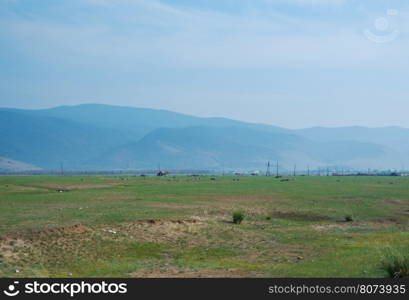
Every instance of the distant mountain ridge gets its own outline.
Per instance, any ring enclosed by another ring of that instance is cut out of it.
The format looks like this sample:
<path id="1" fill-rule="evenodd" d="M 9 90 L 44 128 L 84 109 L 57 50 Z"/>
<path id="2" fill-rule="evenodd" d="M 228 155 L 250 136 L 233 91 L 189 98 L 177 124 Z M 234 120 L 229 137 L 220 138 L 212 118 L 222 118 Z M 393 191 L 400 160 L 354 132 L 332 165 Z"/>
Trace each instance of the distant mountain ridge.
<path id="1" fill-rule="evenodd" d="M 52 117 L 85 124 L 97 127 L 115 129 L 131 133 L 134 139 L 142 138 L 146 134 L 155 129 L 163 127 L 167 127 L 178 128 L 194 126 L 213 126 L 217 127 L 228 126 L 259 127 L 257 128 L 274 131 L 280 131 L 285 129 L 270 125 L 249 123 L 223 118 L 205 118 L 197 117 L 165 110 L 106 105 L 98 104 L 84 104 L 76 106 L 62 106 L 48 109 L 38 110 L 30 110 L 6 109 L 6 110 L 38 116 Z"/>
<path id="2" fill-rule="evenodd" d="M 0 171 L 26 171 L 41 170 L 38 167 L 8 158 L 4 157 L 0 157 Z"/>
<path id="3" fill-rule="evenodd" d="M 31 165 L 45 169 L 58 169 L 61 163 L 68 169 L 155 169 L 159 163 L 165 168 L 180 169 L 232 169 L 245 170 L 264 169 L 267 161 L 279 161 L 282 168 L 291 169 L 295 163 L 300 168 L 326 166 L 336 166 L 348 168 L 399 168 L 403 165 L 409 165 L 409 129 L 394 127 L 374 128 L 354 127 L 332 128 L 310 128 L 298 130 L 292 130 L 264 124 L 256 124 L 221 118 L 203 118 L 162 110 L 91 104 L 74 106 L 65 106 L 40 110 L 26 110 L 7 108 L 0 108 L 0 157 L 5 157 Z"/>

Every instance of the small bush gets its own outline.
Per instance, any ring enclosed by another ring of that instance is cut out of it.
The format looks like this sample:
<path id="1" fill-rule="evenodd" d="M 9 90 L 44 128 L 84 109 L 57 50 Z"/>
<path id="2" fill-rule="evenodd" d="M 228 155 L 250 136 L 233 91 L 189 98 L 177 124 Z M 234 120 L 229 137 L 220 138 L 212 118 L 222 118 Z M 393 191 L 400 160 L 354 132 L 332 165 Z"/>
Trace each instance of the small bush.
<path id="1" fill-rule="evenodd" d="M 241 211 L 234 211 L 233 214 L 233 223 L 235 224 L 239 224 L 243 221 L 244 217 L 244 213 Z"/>
<path id="2" fill-rule="evenodd" d="M 345 218 L 345 222 L 352 222 L 353 220 L 353 219 L 352 215 L 346 215 Z"/>
<path id="3" fill-rule="evenodd" d="M 387 248 L 384 253 L 381 265 L 382 269 L 387 272 L 389 278 L 409 278 L 409 248 L 405 248 L 395 249 Z"/>

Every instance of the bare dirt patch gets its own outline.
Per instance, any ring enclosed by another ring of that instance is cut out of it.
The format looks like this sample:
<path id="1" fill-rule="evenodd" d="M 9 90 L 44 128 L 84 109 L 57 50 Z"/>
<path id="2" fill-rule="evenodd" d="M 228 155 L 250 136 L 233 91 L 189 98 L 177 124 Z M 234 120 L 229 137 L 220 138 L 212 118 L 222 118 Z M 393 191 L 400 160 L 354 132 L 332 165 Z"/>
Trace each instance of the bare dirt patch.
<path id="1" fill-rule="evenodd" d="M 32 238 L 37 237 L 41 237 L 57 235 L 68 234 L 79 234 L 90 231 L 91 229 L 81 224 L 75 224 L 75 225 L 47 228 L 29 232 L 27 235 Z"/>
<path id="2" fill-rule="evenodd" d="M 202 228 L 208 225 L 197 220 L 176 220 L 154 219 L 150 220 L 137 220 L 133 222 L 128 222 L 115 227 L 110 230 L 121 235 L 124 235 L 128 238 L 135 240 L 164 243 L 178 243 L 189 238 L 189 243 L 195 243 L 195 234 Z"/>
<path id="3" fill-rule="evenodd" d="M 330 220 L 334 219 L 329 216 L 320 214 L 316 214 L 308 212 L 296 211 L 275 211 L 270 215 L 274 218 L 285 219 L 296 221 L 323 221 Z"/>
<path id="4" fill-rule="evenodd" d="M 217 269 L 202 269 L 198 270 L 196 269 L 184 268 L 176 266 L 164 266 L 151 269 L 145 269 L 130 273 L 130 276 L 135 278 L 242 278 L 247 276 L 242 271 L 235 269 L 223 269 L 225 270 Z"/>
<path id="5" fill-rule="evenodd" d="M 378 219 L 371 220 L 372 223 L 382 225 L 397 225 L 399 226 L 406 225 L 409 223 L 401 219 L 393 218 L 380 218 Z"/>
<path id="6" fill-rule="evenodd" d="M 311 225 L 311 228 L 319 232 L 323 232 L 335 230 L 346 230 L 352 227 L 353 224 L 352 223 L 344 222 L 339 222 L 335 224 L 327 224 L 315 225 Z"/>
<path id="7" fill-rule="evenodd" d="M 155 225 L 160 225 L 160 226 L 172 224 L 194 224 L 199 223 L 195 220 L 175 220 L 157 219 L 149 219 L 147 220 L 139 220 L 132 222 L 135 224 Z"/>
<path id="8" fill-rule="evenodd" d="M 20 258 L 19 251 L 21 250 L 30 248 L 31 246 L 28 242 L 22 239 L 18 238 L 6 237 L 2 237 L 4 238 L 0 238 L 0 249 L 1 259 L 7 262 L 14 262 L 19 260 Z"/>
<path id="9" fill-rule="evenodd" d="M 393 228 L 395 227 L 404 228 L 408 223 L 402 220 L 397 219 L 393 218 L 386 218 L 384 219 L 376 219 L 364 221 L 356 221 L 352 222 L 338 221 L 336 223 L 313 225 L 311 225 L 311 228 L 317 231 L 322 232 L 330 231 L 335 230 L 342 230 L 344 231 L 352 229 L 361 229 L 365 230 L 378 229 L 382 228 L 385 229 Z"/>

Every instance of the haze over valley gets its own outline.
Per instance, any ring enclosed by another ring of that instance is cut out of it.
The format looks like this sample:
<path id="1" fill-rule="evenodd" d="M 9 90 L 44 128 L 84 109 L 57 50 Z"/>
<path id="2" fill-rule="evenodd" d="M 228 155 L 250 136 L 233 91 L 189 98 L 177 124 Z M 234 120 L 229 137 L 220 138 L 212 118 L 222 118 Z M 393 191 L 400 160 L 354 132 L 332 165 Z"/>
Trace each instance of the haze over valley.
<path id="1" fill-rule="evenodd" d="M 162 110 L 90 104 L 74 106 L 64 106 L 40 110 L 28 110 L 4 108 L 0 110 L 0 158 L 0 169 L 17 171 L 38 169 L 58 170 L 62 162 L 65 169 L 72 170 L 149 169 L 156 169 L 160 163 L 164 169 L 199 169 L 220 171 L 225 170 L 265 170 L 266 163 L 270 161 L 275 164 L 278 160 L 282 170 L 291 170 L 295 164 L 301 169 L 330 167 L 360 169 L 400 169 L 409 164 L 409 129 L 397 127 L 370 128 L 360 127 L 325 128 L 320 127 L 294 130 L 263 124 L 248 123 L 224 118 L 203 118 Z"/>

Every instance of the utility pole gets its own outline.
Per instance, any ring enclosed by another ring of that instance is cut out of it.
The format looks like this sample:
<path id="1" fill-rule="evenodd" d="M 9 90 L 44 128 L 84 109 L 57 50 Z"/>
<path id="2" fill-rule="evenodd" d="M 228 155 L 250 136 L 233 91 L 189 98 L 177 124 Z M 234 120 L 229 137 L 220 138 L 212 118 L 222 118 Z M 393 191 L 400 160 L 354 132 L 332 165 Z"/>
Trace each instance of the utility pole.
<path id="1" fill-rule="evenodd" d="M 64 171 L 63 164 L 64 163 L 60 162 L 60 169 L 61 175 L 64 175 Z"/>
<path id="2" fill-rule="evenodd" d="M 318 176 L 321 176 L 321 170 L 319 166 L 318 169 Z"/>
<path id="3" fill-rule="evenodd" d="M 296 164 L 294 166 L 293 175 L 295 178 L 296 174 Z"/>
<path id="4" fill-rule="evenodd" d="M 266 176 L 271 176 L 270 169 L 270 161 L 268 161 L 266 173 Z"/>
<path id="5" fill-rule="evenodd" d="M 307 176 L 310 176 L 310 169 L 308 164 L 307 167 Z"/>
<path id="6" fill-rule="evenodd" d="M 279 171 L 278 173 L 279 169 L 278 160 L 276 163 L 276 177 L 280 176 L 279 175 Z"/>

